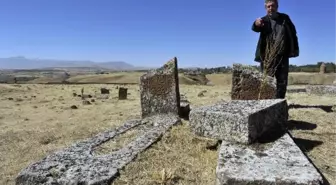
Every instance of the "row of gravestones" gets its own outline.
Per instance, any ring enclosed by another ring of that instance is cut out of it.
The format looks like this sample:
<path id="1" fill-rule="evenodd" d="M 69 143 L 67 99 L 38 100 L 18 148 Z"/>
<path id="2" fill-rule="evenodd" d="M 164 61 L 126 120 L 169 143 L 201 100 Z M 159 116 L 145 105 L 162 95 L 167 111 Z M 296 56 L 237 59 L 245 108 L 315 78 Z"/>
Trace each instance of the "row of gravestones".
<path id="1" fill-rule="evenodd" d="M 224 102 L 219 102 L 214 105 L 196 108 L 190 112 L 190 127 L 193 132 L 198 135 L 217 139 L 222 141 L 219 153 L 218 165 L 216 171 L 216 184 L 301 184 L 317 184 L 323 181 L 320 175 L 295 144 L 288 133 L 277 138 L 270 138 L 269 135 L 276 136 L 279 131 L 286 132 L 288 113 L 286 100 L 274 100 L 275 88 L 274 80 L 270 78 L 266 86 L 266 91 L 260 95 L 254 88 L 257 82 L 261 79 L 260 74 L 240 67 L 233 74 L 233 82 L 231 95 L 232 99 L 241 99 Z M 117 175 L 118 171 L 134 159 L 139 152 L 143 151 L 153 143 L 173 125 L 180 123 L 180 118 L 189 114 L 181 108 L 181 100 L 179 88 L 177 58 L 175 57 L 159 69 L 149 71 L 144 75 L 140 77 L 141 120 L 129 121 L 119 128 L 99 134 L 92 138 L 77 143 L 70 147 L 52 154 L 40 161 L 32 164 L 21 171 L 16 179 L 16 185 L 37 184 L 106 184 L 110 184 Z M 130 129 L 139 127 L 144 124 L 148 124 L 140 136 L 118 151 L 102 156 L 94 156 L 94 148 L 114 138 Z M 272 142 L 261 144 L 256 147 L 254 143 L 267 141 L 272 139 Z M 249 82 L 253 84 L 251 89 L 247 88 Z M 265 100 L 245 100 L 248 99 L 255 99 L 257 97 Z M 238 75 L 240 79 L 236 79 Z"/>

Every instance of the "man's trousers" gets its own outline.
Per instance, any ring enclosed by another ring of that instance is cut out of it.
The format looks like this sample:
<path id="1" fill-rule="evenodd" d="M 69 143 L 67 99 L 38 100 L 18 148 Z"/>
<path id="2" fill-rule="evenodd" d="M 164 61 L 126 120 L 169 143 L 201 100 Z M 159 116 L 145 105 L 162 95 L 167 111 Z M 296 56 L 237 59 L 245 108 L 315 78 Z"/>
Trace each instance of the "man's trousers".
<path id="1" fill-rule="evenodd" d="M 289 58 L 287 57 L 279 57 L 273 62 L 275 65 L 269 67 L 266 72 L 268 75 L 276 78 L 276 98 L 283 99 L 285 98 L 286 94 L 288 81 L 289 65 Z M 264 72 L 264 66 L 263 62 L 260 63 L 261 71 Z"/>

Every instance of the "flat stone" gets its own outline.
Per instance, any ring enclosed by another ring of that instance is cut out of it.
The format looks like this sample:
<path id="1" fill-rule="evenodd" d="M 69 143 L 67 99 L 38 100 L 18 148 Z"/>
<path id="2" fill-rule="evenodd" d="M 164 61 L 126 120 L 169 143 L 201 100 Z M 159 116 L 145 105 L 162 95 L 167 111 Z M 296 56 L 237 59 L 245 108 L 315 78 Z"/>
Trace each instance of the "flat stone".
<path id="1" fill-rule="evenodd" d="M 286 90 L 288 91 L 286 92 L 291 93 L 296 93 L 307 92 L 305 88 L 290 88 Z"/>
<path id="2" fill-rule="evenodd" d="M 234 64 L 233 67 L 232 81 L 231 100 L 247 100 L 270 99 L 276 99 L 276 82 L 275 78 L 262 74 L 262 73 L 250 66 L 246 66 L 239 64 Z"/>
<path id="3" fill-rule="evenodd" d="M 332 95 L 336 95 L 336 85 L 310 85 L 306 87 L 307 93 L 312 94 L 323 95 L 327 94 Z"/>
<path id="4" fill-rule="evenodd" d="M 157 114 L 168 113 L 173 113 L 179 116 L 180 108 L 180 98 L 179 85 L 178 72 L 177 59 L 176 57 L 171 60 L 167 62 L 164 66 L 156 70 L 152 70 L 140 77 L 140 96 L 141 100 L 142 117 L 145 117 Z"/>
<path id="5" fill-rule="evenodd" d="M 193 132 L 197 135 L 214 139 L 223 140 L 248 144 L 253 143 L 266 132 L 271 129 L 276 128 L 279 130 L 283 130 L 287 129 L 288 108 L 286 99 L 270 99 L 268 100 L 241 100 L 223 101 L 213 105 L 196 108 L 191 110 L 190 115 L 190 126 Z"/>
<path id="6" fill-rule="evenodd" d="M 274 142 L 256 145 L 250 145 L 248 146 L 240 144 L 223 141 L 220 148 L 218 163 L 216 170 L 216 185 L 245 185 L 249 184 L 262 185 L 321 185 L 324 183 L 321 175 L 313 165 L 309 161 L 292 139 L 289 134 L 286 133 L 280 138 Z"/>
<path id="7" fill-rule="evenodd" d="M 180 123 L 180 118 L 172 114 L 165 114 L 156 116 L 148 117 L 142 120 L 131 120 L 127 122 L 122 126 L 112 130 L 101 133 L 93 137 L 77 143 L 69 147 L 51 154 L 40 161 L 31 164 L 20 172 L 16 179 L 16 185 L 53 185 L 57 184 L 74 185 L 82 184 L 89 185 L 110 185 L 113 180 L 118 174 L 120 169 L 124 168 L 129 163 L 141 152 L 143 151 L 160 138 L 169 128 L 175 124 Z M 135 127 L 142 127 L 143 132 L 135 139 L 122 148 L 118 150 L 105 155 L 95 155 L 95 148 L 121 134 Z M 146 126 L 141 125 L 146 124 Z"/>

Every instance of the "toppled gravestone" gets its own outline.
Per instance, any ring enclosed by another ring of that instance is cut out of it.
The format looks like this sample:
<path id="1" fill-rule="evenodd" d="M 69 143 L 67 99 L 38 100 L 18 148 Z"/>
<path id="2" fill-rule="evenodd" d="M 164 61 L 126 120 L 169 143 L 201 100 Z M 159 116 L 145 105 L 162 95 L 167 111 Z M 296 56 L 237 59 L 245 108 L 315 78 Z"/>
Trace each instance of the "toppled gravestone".
<path id="1" fill-rule="evenodd" d="M 129 120 L 121 127 L 101 133 L 93 137 L 80 142 L 76 143 L 69 147 L 51 154 L 40 161 L 31 164 L 20 172 L 16 179 L 16 185 L 54 185 L 58 184 L 71 185 L 77 185 L 81 184 L 90 185 L 110 185 L 114 178 L 118 175 L 118 171 L 133 160 L 137 155 L 139 153 L 144 150 L 156 141 L 172 126 L 180 122 L 180 118 L 174 114 L 163 114 L 161 115 L 156 115 L 140 120 Z M 106 155 L 95 155 L 95 148 L 102 144 L 135 127 L 141 127 L 142 132 L 139 133 L 138 137 L 119 150 L 110 153 Z"/>
<path id="2" fill-rule="evenodd" d="M 306 87 L 306 89 L 307 93 L 311 94 L 322 95 L 327 95 L 325 94 L 332 95 L 336 95 L 336 85 L 310 85 Z"/>
<path id="3" fill-rule="evenodd" d="M 288 126 L 287 127 L 288 108 L 286 100 L 280 99 L 274 99 L 270 100 L 238 100 L 224 101 L 213 105 L 200 107 L 190 111 L 190 126 L 193 132 L 197 135 L 214 139 L 230 141 L 231 142 L 249 144 L 254 142 L 265 133 L 269 130 L 276 128 L 278 130 L 286 130 Z"/>
<path id="4" fill-rule="evenodd" d="M 149 73 L 141 78 L 142 82 L 140 87 L 142 90 L 141 94 L 142 112 L 142 120 L 134 120 L 128 121 L 122 126 L 116 129 L 110 131 L 104 132 L 86 140 L 79 142 L 65 149 L 56 152 L 50 155 L 38 162 L 31 164 L 20 172 L 16 179 L 16 185 L 27 185 L 34 184 L 53 185 L 57 184 L 76 185 L 82 184 L 89 185 L 110 185 L 114 178 L 118 175 L 118 171 L 123 168 L 135 158 L 137 154 L 143 151 L 156 141 L 175 124 L 181 123 L 179 116 L 180 100 L 177 76 L 177 59 L 175 58 L 169 62 L 158 72 Z M 95 153 L 95 149 L 104 143 L 114 139 L 120 135 L 134 128 L 140 131 L 135 139 L 120 149 L 105 155 L 100 155 Z"/>
<path id="5" fill-rule="evenodd" d="M 315 167 L 313 166 L 292 139 L 289 134 L 286 133 L 274 142 L 260 145 L 251 145 L 247 146 L 242 144 L 235 144 L 225 141 L 222 142 L 219 154 L 218 165 L 216 169 L 216 184 L 219 185 L 249 184 L 268 185 L 321 185 L 325 183 L 322 177 Z"/>
<path id="6" fill-rule="evenodd" d="M 142 117 L 165 113 L 172 113 L 180 115 L 180 99 L 179 84 L 178 73 L 177 58 L 175 57 L 169 61 L 162 67 L 158 69 L 152 70 L 148 72 L 140 77 L 140 95 L 141 101 Z"/>
<path id="7" fill-rule="evenodd" d="M 232 79 L 231 100 L 249 100 L 268 99 L 272 99 L 276 98 L 276 82 L 275 78 L 265 75 L 260 72 L 256 69 L 251 66 L 247 66 L 240 64 L 234 64 L 233 67 Z"/>

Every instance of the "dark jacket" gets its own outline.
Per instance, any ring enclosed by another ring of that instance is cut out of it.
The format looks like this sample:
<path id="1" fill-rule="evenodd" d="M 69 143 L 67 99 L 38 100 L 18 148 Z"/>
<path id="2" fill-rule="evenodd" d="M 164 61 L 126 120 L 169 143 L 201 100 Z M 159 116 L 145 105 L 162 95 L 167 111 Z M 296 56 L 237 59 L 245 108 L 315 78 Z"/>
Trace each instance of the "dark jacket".
<path id="1" fill-rule="evenodd" d="M 279 15 L 277 19 L 279 22 L 285 21 L 285 29 L 286 47 L 285 45 L 286 51 L 284 55 L 289 58 L 293 58 L 299 56 L 299 47 L 296 29 L 290 18 L 287 14 L 282 13 L 278 13 Z M 260 33 L 259 39 L 257 45 L 254 61 L 259 62 L 261 62 L 265 55 L 266 41 L 266 37 L 272 32 L 270 20 L 269 16 L 265 16 L 261 18 L 264 22 L 264 26 L 262 27 L 256 27 L 253 21 L 252 30 L 259 33 Z"/>

